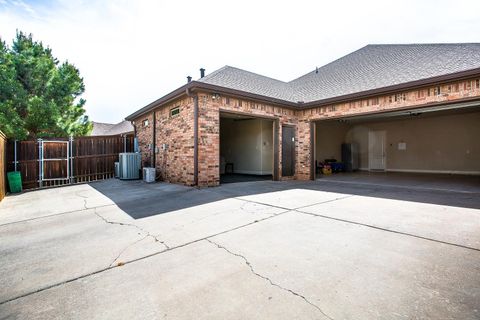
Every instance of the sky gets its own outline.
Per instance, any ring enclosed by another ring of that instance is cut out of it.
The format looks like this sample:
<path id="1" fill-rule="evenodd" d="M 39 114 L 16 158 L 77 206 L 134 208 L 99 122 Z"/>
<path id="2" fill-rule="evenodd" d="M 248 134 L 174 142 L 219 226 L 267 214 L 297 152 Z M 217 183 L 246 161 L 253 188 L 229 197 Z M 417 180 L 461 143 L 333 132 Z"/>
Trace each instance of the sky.
<path id="1" fill-rule="evenodd" d="M 407 43 L 480 42 L 480 0 L 394 1 L 362 1 L 254 0 L 230 1 L 223 0 L 181 1 L 116 0 L 104 1 L 58 0 L 54 1 L 0 0 L 0 38 L 10 44 L 17 30 L 32 33 L 35 40 L 41 41 L 52 49 L 54 55 L 62 61 L 67 60 L 78 68 L 84 80 L 86 91 L 82 97 L 87 100 L 86 111 L 92 121 L 118 123 L 131 113 L 186 83 L 186 77 L 199 78 L 199 68 L 205 68 L 207 74 L 227 64 L 284 81 L 289 81 L 369 44 Z"/>

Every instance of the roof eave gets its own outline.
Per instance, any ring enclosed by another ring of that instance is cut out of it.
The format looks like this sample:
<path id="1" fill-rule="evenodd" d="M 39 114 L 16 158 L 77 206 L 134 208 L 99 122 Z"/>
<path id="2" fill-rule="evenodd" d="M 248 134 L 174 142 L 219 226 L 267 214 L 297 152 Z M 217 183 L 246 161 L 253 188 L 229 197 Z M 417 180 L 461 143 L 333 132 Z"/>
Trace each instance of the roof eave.
<path id="1" fill-rule="evenodd" d="M 184 85 L 138 110 L 125 118 L 127 121 L 132 121 L 140 116 L 145 114 L 158 107 L 177 99 L 182 96 L 187 94 L 187 90 L 194 91 L 203 90 L 232 95 L 254 100 L 262 101 L 276 105 L 300 110 L 315 107 L 344 102 L 397 92 L 403 90 L 422 87 L 439 83 L 453 81 L 457 81 L 469 78 L 476 75 L 480 75 L 480 68 L 476 68 L 459 72 L 408 82 L 390 86 L 363 91 L 330 98 L 303 103 L 294 102 L 247 92 L 239 90 L 206 83 L 196 81 L 192 81 Z"/>
<path id="2" fill-rule="evenodd" d="M 322 106 L 330 104 L 340 103 L 349 101 L 397 92 L 403 90 L 423 87 L 435 84 L 448 82 L 451 81 L 457 81 L 469 78 L 476 75 L 480 75 L 480 68 L 473 69 L 452 73 L 434 77 L 428 78 L 407 82 L 385 87 L 368 90 L 340 96 L 308 102 L 299 105 L 299 109 L 303 109 Z"/>
<path id="3" fill-rule="evenodd" d="M 296 103 L 284 100 L 261 95 L 251 93 L 243 91 L 206 83 L 195 81 L 191 81 L 183 86 L 156 100 L 126 117 L 125 120 L 131 121 L 149 112 L 154 109 L 179 98 L 180 97 L 187 94 L 187 90 L 190 90 L 191 92 L 204 90 L 207 91 L 212 91 L 219 93 L 227 94 L 270 103 L 276 105 L 287 107 L 294 109 L 298 108 L 298 104 Z"/>
<path id="4" fill-rule="evenodd" d="M 186 94 L 186 90 L 192 86 L 193 82 L 190 82 L 180 87 L 166 95 L 156 100 L 126 117 L 125 120 L 130 121 L 132 121 L 142 115 L 149 112 L 153 109 L 163 104 L 173 100 L 177 98 L 183 94 Z"/>

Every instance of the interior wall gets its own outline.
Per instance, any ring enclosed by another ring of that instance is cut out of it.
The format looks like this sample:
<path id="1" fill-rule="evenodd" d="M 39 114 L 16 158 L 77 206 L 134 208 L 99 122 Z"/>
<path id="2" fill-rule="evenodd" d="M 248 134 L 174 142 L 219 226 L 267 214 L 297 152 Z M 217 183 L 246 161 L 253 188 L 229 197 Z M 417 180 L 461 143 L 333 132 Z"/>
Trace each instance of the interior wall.
<path id="1" fill-rule="evenodd" d="M 316 131 L 316 149 L 315 147 L 316 159 L 318 161 L 323 161 L 326 159 L 336 159 L 341 162 L 341 144 L 345 142 L 346 136 L 350 126 L 347 124 L 336 121 L 324 121 L 322 122 L 317 122 Z"/>
<path id="2" fill-rule="evenodd" d="M 408 119 L 380 122 L 373 122 L 354 126 L 351 131 L 352 139 L 360 144 L 360 168 L 368 168 L 368 130 L 386 130 L 386 164 L 387 170 L 410 171 L 424 171 L 459 172 L 480 172 L 480 122 L 480 112 L 470 113 L 435 116 L 422 115 Z M 404 151 L 399 147 L 399 143 L 404 143 L 406 147 Z"/>
<path id="3" fill-rule="evenodd" d="M 271 175 L 273 170 L 273 125 L 272 121 L 260 119 L 241 119 L 221 118 L 220 129 L 220 156 L 224 158 L 226 163 L 233 163 L 235 173 L 266 175 Z"/>
<path id="4" fill-rule="evenodd" d="M 316 151 L 317 159 L 322 160 L 326 157 L 333 157 L 340 160 L 341 156 L 336 157 L 340 151 L 342 142 L 352 142 L 357 143 L 359 151 L 359 167 L 368 171 L 368 132 L 376 130 L 386 130 L 386 171 L 393 171 L 453 173 L 480 174 L 480 112 L 468 113 L 453 113 L 444 115 L 427 114 L 396 120 L 375 121 L 349 125 L 336 122 L 326 122 L 317 124 L 317 136 Z M 400 148 L 399 144 L 404 144 L 405 149 Z"/>

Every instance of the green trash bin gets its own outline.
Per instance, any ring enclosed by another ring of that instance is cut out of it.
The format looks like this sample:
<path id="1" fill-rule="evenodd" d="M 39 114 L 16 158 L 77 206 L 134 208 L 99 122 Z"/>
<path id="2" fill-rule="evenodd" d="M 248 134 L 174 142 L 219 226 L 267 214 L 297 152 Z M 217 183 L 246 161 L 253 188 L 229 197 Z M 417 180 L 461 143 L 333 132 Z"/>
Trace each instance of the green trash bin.
<path id="1" fill-rule="evenodd" d="M 8 172 L 7 175 L 10 191 L 13 193 L 17 193 L 22 192 L 22 185 L 21 174 L 19 171 L 16 171 L 12 172 Z"/>

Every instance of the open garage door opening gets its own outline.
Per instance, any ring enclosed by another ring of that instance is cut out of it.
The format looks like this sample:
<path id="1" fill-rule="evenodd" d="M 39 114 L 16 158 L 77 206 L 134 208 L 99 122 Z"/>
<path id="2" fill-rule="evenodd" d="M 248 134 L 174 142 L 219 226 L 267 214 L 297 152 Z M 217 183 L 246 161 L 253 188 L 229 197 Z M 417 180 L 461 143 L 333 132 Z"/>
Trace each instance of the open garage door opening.
<path id="1" fill-rule="evenodd" d="M 220 183 L 227 183 L 251 181 L 272 180 L 273 176 L 274 158 L 273 120 L 254 117 L 248 115 L 220 112 Z"/>
<path id="2" fill-rule="evenodd" d="M 331 120 L 324 120 L 316 122 L 314 155 L 315 161 L 316 177 L 354 171 L 381 172 L 428 173 L 447 174 L 480 175 L 480 137 L 480 107 L 476 105 L 452 105 L 369 115 Z"/>

